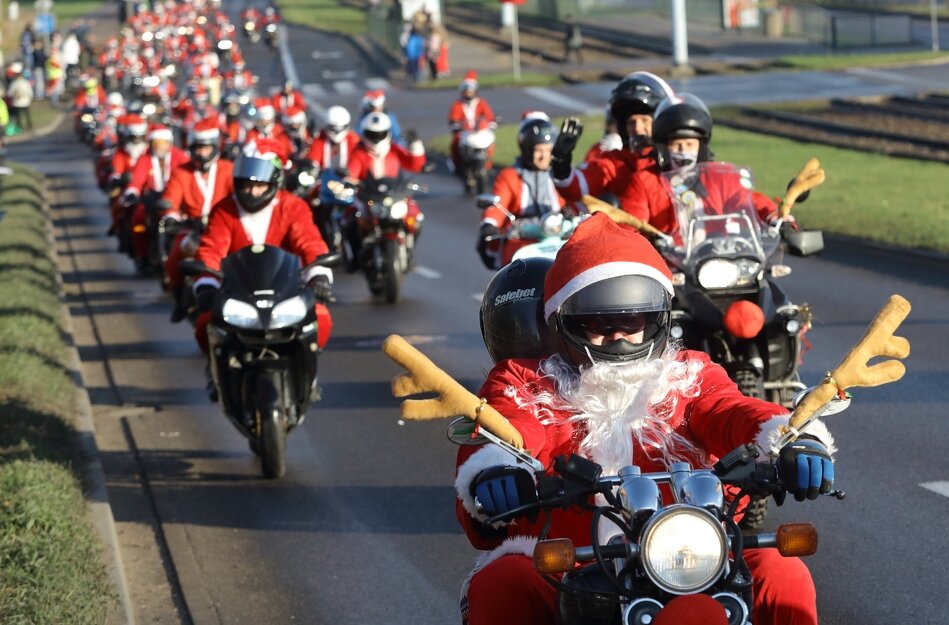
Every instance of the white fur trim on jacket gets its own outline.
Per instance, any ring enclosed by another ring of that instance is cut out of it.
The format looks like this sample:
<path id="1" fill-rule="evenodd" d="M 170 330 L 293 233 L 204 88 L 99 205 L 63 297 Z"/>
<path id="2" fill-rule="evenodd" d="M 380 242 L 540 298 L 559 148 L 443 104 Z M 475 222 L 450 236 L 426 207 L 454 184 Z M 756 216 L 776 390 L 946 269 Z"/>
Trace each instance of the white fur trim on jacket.
<path id="1" fill-rule="evenodd" d="M 513 466 L 516 464 L 513 456 L 496 445 L 490 443 L 485 445 L 465 461 L 458 469 L 455 484 L 455 489 L 458 497 L 461 501 L 464 508 L 472 517 L 483 523 L 490 517 L 477 511 L 474 498 L 470 492 L 471 484 L 482 471 L 490 467 L 501 465 Z M 501 527 L 507 523 L 494 524 L 494 527 Z"/>
<path id="2" fill-rule="evenodd" d="M 779 415 L 763 423 L 754 441 L 756 445 L 763 453 L 768 454 L 771 446 L 782 436 L 784 427 L 788 425 L 789 415 Z M 817 438 L 826 446 L 829 454 L 833 456 L 836 452 L 835 440 L 824 423 L 817 419 L 801 431 Z"/>
<path id="3" fill-rule="evenodd" d="M 527 536 L 514 536 L 506 539 L 503 543 L 493 550 L 488 552 L 483 552 L 479 557 L 474 567 L 464 581 L 461 590 L 461 601 L 463 605 L 466 601 L 468 588 L 473 577 L 482 569 L 491 563 L 506 555 L 525 555 L 531 558 L 538 538 Z"/>

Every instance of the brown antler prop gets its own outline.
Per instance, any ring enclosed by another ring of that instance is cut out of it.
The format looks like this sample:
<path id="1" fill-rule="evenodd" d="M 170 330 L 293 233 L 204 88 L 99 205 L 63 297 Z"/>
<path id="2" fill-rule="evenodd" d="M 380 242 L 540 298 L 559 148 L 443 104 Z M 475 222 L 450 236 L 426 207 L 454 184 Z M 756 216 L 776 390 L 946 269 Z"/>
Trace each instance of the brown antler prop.
<path id="1" fill-rule="evenodd" d="M 806 192 L 822 184 L 825 180 L 825 173 L 817 158 L 811 158 L 806 162 L 804 166 L 792 181 L 782 202 L 779 208 L 779 216 L 785 219 L 790 213 L 792 208 L 799 197 Z"/>
<path id="2" fill-rule="evenodd" d="M 584 195 L 582 201 L 591 213 L 599 212 L 603 212 L 615 222 L 621 224 L 631 225 L 643 234 L 653 238 L 658 238 L 664 236 L 662 232 L 647 222 L 638 218 L 591 195 Z"/>
<path id="3" fill-rule="evenodd" d="M 422 393 L 437 393 L 437 398 L 403 401 L 401 407 L 402 418 L 413 420 L 425 420 L 464 415 L 518 449 L 523 449 L 523 438 L 507 419 L 465 388 L 399 335 L 390 335 L 383 343 L 383 353 L 408 371 L 395 377 L 392 382 L 393 395 L 399 398 Z"/>
<path id="4" fill-rule="evenodd" d="M 874 357 L 905 358 L 910 353 L 910 345 L 907 339 L 893 334 L 912 309 L 910 303 L 900 295 L 892 295 L 871 323 L 865 335 L 833 371 L 828 373 L 824 381 L 811 391 L 795 409 L 790 419 L 789 427 L 798 429 L 806 424 L 819 409 L 845 389 L 853 387 L 873 387 L 901 379 L 905 372 L 905 365 L 898 360 L 888 360 L 869 366 L 868 362 Z"/>

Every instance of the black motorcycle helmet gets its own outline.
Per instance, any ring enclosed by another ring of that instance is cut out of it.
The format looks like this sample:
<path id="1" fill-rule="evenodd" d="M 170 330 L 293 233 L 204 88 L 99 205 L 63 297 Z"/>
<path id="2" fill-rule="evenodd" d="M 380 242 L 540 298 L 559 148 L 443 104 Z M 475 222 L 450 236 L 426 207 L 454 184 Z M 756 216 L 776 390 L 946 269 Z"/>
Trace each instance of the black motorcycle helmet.
<path id="1" fill-rule="evenodd" d="M 283 169 L 279 157 L 269 159 L 242 153 L 236 160 L 233 173 L 234 185 L 234 195 L 239 206 L 248 212 L 257 212 L 269 204 L 283 184 Z M 245 182 L 264 182 L 268 184 L 268 188 L 265 193 L 258 197 L 253 196 L 249 189 L 245 188 Z"/>
<path id="2" fill-rule="evenodd" d="M 627 127 L 627 122 L 630 117 L 638 114 L 652 116 L 661 102 L 673 95 L 671 87 L 661 78 L 651 73 L 641 71 L 628 74 L 614 88 L 611 93 L 609 103 L 609 108 L 617 125 L 617 131 L 623 142 L 624 148 L 629 149 L 631 145 L 636 149 L 640 149 L 649 143 L 647 138 L 640 138 L 639 141 L 647 143 L 640 145 L 636 145 L 636 138 L 628 136 Z"/>
<path id="3" fill-rule="evenodd" d="M 480 326 L 486 348 L 494 363 L 513 358 L 540 358 L 557 352 L 556 335 L 543 319 L 543 287 L 546 274 L 553 261 L 546 258 L 527 258 L 513 261 L 498 271 L 490 282 L 483 296 L 480 311 Z"/>
<path id="4" fill-rule="evenodd" d="M 581 222 L 557 256 L 545 279 L 545 315 L 558 334 L 559 342 L 558 351 L 565 360 L 578 368 L 596 362 L 621 363 L 662 355 L 668 340 L 671 322 L 672 277 L 664 261 L 648 240 L 630 229 L 621 227 L 604 215 L 597 213 Z M 610 338 L 616 332 L 634 336 L 632 340 Z M 597 345 L 590 334 L 608 337 Z"/>
<path id="5" fill-rule="evenodd" d="M 205 120 L 196 124 L 189 143 L 189 147 L 191 159 L 194 164 L 203 171 L 208 171 L 213 163 L 218 157 L 220 153 L 220 132 L 215 125 L 211 123 L 211 120 Z M 198 148 L 210 146 L 212 150 L 210 154 L 206 156 L 198 154 Z"/>
<path id="6" fill-rule="evenodd" d="M 671 163 L 666 142 L 676 138 L 695 138 L 700 140 L 698 162 L 708 161 L 710 157 L 709 144 L 712 135 L 713 123 L 710 112 L 702 100 L 691 94 L 682 94 L 663 102 L 656 110 L 653 122 L 653 140 L 656 150 L 656 161 L 661 170 L 669 170 Z"/>
<path id="7" fill-rule="evenodd" d="M 533 169 L 533 149 L 538 145 L 555 143 L 556 137 L 556 132 L 548 117 L 529 117 L 522 122 L 518 130 L 517 138 L 522 166 L 526 169 Z"/>

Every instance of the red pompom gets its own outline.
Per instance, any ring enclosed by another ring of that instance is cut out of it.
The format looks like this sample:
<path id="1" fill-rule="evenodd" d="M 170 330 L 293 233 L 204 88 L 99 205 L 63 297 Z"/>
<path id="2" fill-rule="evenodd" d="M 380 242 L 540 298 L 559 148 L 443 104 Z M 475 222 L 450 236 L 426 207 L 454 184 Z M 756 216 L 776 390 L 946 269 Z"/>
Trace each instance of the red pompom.
<path id="1" fill-rule="evenodd" d="M 726 330 L 735 337 L 749 339 L 758 335 L 764 324 L 764 314 L 760 307 L 750 301 L 740 300 L 735 302 L 729 307 L 724 316 L 723 323 Z"/>

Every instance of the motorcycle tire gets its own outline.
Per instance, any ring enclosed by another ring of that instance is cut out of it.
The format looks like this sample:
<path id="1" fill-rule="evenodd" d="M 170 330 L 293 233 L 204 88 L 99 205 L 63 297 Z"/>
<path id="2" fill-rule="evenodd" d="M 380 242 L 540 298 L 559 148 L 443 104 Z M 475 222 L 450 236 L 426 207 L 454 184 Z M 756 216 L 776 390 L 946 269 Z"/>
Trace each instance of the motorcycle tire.
<path id="1" fill-rule="evenodd" d="M 259 434 L 259 454 L 262 473 L 266 479 L 280 479 L 286 473 L 286 446 L 287 430 L 281 402 L 280 381 L 279 373 L 273 372 L 263 372 L 257 379 L 255 399 L 257 415 L 260 429 Z"/>
<path id="2" fill-rule="evenodd" d="M 487 188 L 487 181 L 488 175 L 486 169 L 482 169 L 475 173 L 475 193 L 479 195 L 485 193 Z"/>
<path id="3" fill-rule="evenodd" d="M 769 502 L 769 498 L 765 497 L 762 498 L 754 497 L 749 502 L 739 526 L 744 530 L 757 530 L 763 525 L 768 513 Z"/>
<path id="4" fill-rule="evenodd" d="M 391 303 L 395 303 L 399 298 L 401 289 L 401 285 L 404 275 L 404 260 L 401 256 L 401 246 L 395 241 L 390 241 L 385 242 L 384 253 L 384 257 L 385 265 L 383 277 L 383 292 L 386 302 Z"/>

